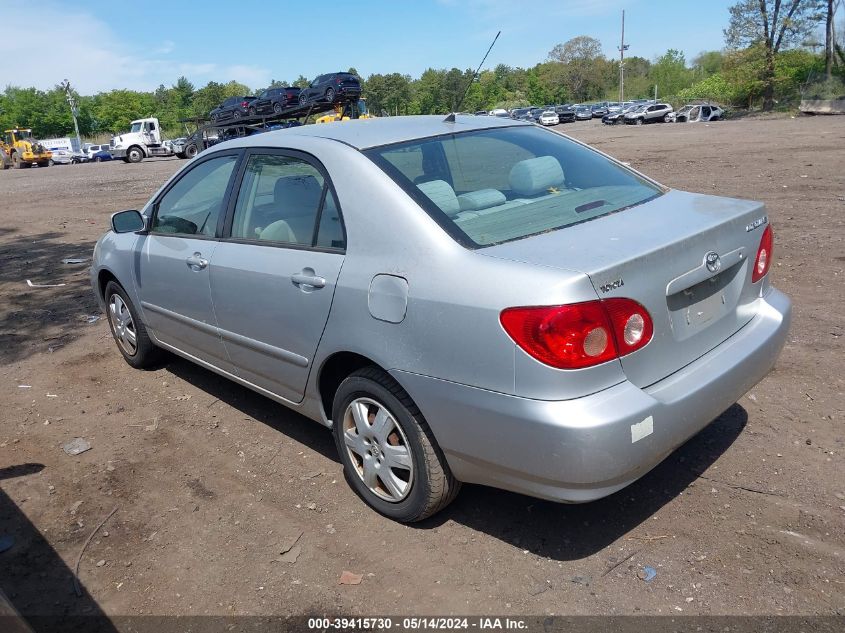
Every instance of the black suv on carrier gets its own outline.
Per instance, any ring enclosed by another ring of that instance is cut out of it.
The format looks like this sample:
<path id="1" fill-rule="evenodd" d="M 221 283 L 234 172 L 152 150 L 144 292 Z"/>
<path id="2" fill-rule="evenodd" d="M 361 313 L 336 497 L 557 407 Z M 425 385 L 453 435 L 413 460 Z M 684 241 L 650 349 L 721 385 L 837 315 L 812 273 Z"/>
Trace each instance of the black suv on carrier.
<path id="1" fill-rule="evenodd" d="M 318 76 L 308 87 L 303 89 L 299 95 L 299 104 L 304 105 L 314 102 L 322 102 L 332 104 L 343 101 L 348 101 L 359 98 L 361 93 L 361 87 L 359 79 L 353 74 L 345 72 L 337 72 Z"/>

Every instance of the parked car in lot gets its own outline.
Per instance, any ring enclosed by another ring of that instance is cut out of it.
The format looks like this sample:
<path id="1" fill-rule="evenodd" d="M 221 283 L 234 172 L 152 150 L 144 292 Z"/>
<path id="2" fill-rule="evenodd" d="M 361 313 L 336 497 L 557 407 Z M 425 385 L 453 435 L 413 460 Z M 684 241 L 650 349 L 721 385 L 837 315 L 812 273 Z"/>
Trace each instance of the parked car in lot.
<path id="1" fill-rule="evenodd" d="M 76 164 L 86 162 L 89 160 L 87 154 L 80 152 L 75 152 L 71 150 L 63 149 L 53 149 L 51 152 L 52 156 L 49 163 L 51 166 L 55 164 Z"/>
<path id="2" fill-rule="evenodd" d="M 529 120 L 531 109 L 529 106 L 524 108 L 515 108 L 510 111 L 510 117 L 517 120 Z"/>
<path id="3" fill-rule="evenodd" d="M 540 115 L 538 119 L 538 123 L 544 126 L 549 126 L 558 125 L 560 122 L 558 115 L 552 110 L 547 110 Z"/>
<path id="4" fill-rule="evenodd" d="M 121 354 L 132 367 L 148 367 L 167 349 L 252 389 L 331 428 L 348 483 L 367 504 L 398 521 L 416 521 L 439 511 L 456 496 L 461 482 L 485 484 L 556 501 L 585 502 L 614 493 L 643 475 L 735 402 L 770 371 L 787 337 L 791 302 L 770 283 L 773 235 L 762 203 L 671 190 L 592 149 L 546 129 L 506 118 L 398 117 L 307 126 L 241 138 L 211 147 L 171 177 L 142 209 L 116 213 L 94 250 L 90 279 Z"/>
<path id="5" fill-rule="evenodd" d="M 278 114 L 282 112 L 286 109 L 298 105 L 301 89 L 296 87 L 279 87 L 265 90 L 261 93 L 252 101 L 248 107 L 248 113 L 253 116 L 263 114 Z"/>
<path id="6" fill-rule="evenodd" d="M 673 109 L 671 105 L 663 103 L 647 105 L 642 109 L 625 114 L 623 119 L 626 124 L 632 124 L 641 125 L 649 123 L 670 122 Z"/>
<path id="7" fill-rule="evenodd" d="M 624 115 L 631 113 L 640 111 L 645 109 L 648 106 L 632 104 L 622 110 L 618 110 L 614 112 L 610 112 L 602 118 L 602 123 L 610 125 L 616 125 L 624 122 Z"/>
<path id="8" fill-rule="evenodd" d="M 100 152 L 106 151 L 107 153 L 110 149 L 110 144 L 95 144 L 85 143 L 82 147 L 82 151 L 86 156 L 89 160 L 93 160 L 94 155 Z"/>
<path id="9" fill-rule="evenodd" d="M 690 104 L 685 106 L 670 116 L 670 120 L 677 122 L 700 122 L 717 121 L 722 119 L 724 115 L 724 110 L 718 106 L 707 104 Z"/>
<path id="10" fill-rule="evenodd" d="M 572 105 L 568 104 L 559 105 L 554 108 L 555 113 L 558 115 L 559 121 L 560 123 L 564 123 L 571 122 L 575 120 L 575 109 Z"/>
<path id="11" fill-rule="evenodd" d="M 335 103 L 341 100 L 351 100 L 358 99 L 361 94 L 361 87 L 359 79 L 353 74 L 345 72 L 338 72 L 321 75 L 314 79 L 308 87 L 303 89 L 299 94 L 299 101 L 302 106 L 311 102 Z"/>
<path id="12" fill-rule="evenodd" d="M 608 107 L 606 103 L 602 103 L 598 104 L 594 104 L 590 106 L 592 111 L 592 118 L 600 118 L 608 114 Z"/>
<path id="13" fill-rule="evenodd" d="M 579 105 L 575 107 L 575 120 L 579 121 L 590 120 L 593 118 L 593 112 L 591 107 L 586 105 Z"/>
<path id="14" fill-rule="evenodd" d="M 252 96 L 235 96 L 227 99 L 210 112 L 209 117 L 212 121 L 218 121 L 230 119 L 237 119 L 248 116 L 251 104 L 255 101 L 256 97 Z"/>
<path id="15" fill-rule="evenodd" d="M 89 159 L 89 162 L 94 162 L 98 163 L 113 160 L 113 156 L 108 150 L 102 150 L 97 152 L 93 153 Z"/>

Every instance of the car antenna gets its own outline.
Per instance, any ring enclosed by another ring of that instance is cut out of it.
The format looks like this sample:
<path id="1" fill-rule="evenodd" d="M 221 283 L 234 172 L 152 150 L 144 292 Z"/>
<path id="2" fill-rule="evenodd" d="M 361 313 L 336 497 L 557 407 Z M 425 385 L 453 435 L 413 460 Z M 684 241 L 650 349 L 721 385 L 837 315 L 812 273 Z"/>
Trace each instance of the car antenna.
<path id="1" fill-rule="evenodd" d="M 494 39 L 469 82 L 468 83 L 464 92 L 455 109 L 458 112 L 472 84 L 475 80 L 480 70 L 501 33 L 501 31 L 498 31 Z M 444 122 L 455 123 L 455 112 L 451 112 L 444 120 Z"/>

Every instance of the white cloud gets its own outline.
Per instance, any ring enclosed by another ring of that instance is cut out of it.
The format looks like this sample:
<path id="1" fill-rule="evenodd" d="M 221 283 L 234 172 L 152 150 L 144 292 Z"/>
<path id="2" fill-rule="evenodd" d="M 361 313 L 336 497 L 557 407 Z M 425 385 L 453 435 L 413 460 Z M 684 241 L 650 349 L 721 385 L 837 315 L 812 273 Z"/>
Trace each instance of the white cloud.
<path id="1" fill-rule="evenodd" d="M 207 61 L 180 61 L 176 43 L 164 39 L 152 50 L 135 50 L 105 22 L 87 13 L 70 8 L 47 4 L 38 7 L 38 24 L 54 25 L 49 29 L 33 27 L 46 45 L 31 47 L 21 50 L 16 37 L 0 37 L 0 76 L 3 82 L 0 91 L 8 84 L 48 90 L 66 78 L 83 95 L 120 88 L 150 91 L 163 83 L 169 86 L 179 75 L 184 75 L 199 87 L 211 80 L 223 82 L 233 79 L 254 88 L 267 85 L 271 79 L 271 70 L 251 65 L 223 64 Z M 0 19 L 5 24 L 32 24 L 33 5 L 29 2 L 3 0 Z"/>

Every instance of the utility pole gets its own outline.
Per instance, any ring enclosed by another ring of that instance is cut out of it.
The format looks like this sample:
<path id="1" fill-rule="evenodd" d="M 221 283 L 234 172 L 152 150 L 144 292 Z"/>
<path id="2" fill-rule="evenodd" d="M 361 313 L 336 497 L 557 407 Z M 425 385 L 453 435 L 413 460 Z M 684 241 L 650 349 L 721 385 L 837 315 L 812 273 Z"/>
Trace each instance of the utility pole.
<path id="1" fill-rule="evenodd" d="M 78 109 L 75 98 L 73 95 L 69 80 L 65 79 L 61 86 L 66 91 L 66 99 L 68 102 L 70 107 L 77 139 L 78 143 L 78 151 L 81 151 L 82 145 L 77 119 L 78 113 Z"/>
<path id="2" fill-rule="evenodd" d="M 624 53 L 630 46 L 625 44 L 625 12 L 623 8 L 622 13 L 622 24 L 621 41 L 619 49 L 620 53 L 620 76 L 619 99 L 620 107 L 624 100 Z"/>

